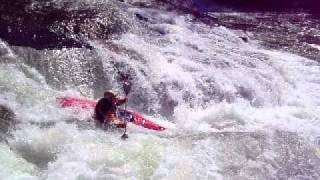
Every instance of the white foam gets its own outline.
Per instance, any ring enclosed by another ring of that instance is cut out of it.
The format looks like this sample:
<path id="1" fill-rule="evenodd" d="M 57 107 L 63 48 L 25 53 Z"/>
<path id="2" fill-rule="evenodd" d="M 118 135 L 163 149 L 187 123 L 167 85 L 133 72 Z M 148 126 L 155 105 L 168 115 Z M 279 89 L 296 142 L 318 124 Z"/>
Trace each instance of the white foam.
<path id="1" fill-rule="evenodd" d="M 6 145 L 1 143 L 0 146 L 0 179 L 7 180 L 17 179 L 36 180 L 37 178 L 38 169 L 32 164 L 28 162 L 10 149 L 10 147 Z"/>
<path id="2" fill-rule="evenodd" d="M 71 117 L 83 120 L 92 113 L 72 116 L 72 110 L 61 110 L 53 102 L 57 96 L 72 96 L 81 97 L 79 92 L 71 88 L 63 92 L 59 92 L 49 87 L 41 76 L 33 69 L 26 73 L 14 65 L 0 65 L 0 85 L 1 91 L 0 102 L 12 108 L 21 122 L 13 132 L 9 144 L 17 154 L 34 164 L 25 163 L 26 169 L 17 172 L 26 172 L 28 177 L 37 176 L 44 179 L 228 179 L 255 179 L 276 179 L 276 170 L 282 168 L 277 160 L 282 155 L 273 145 L 272 137 L 275 131 L 291 132 L 307 138 L 319 136 L 320 118 L 319 76 L 320 72 L 318 64 L 308 59 L 287 53 L 267 50 L 254 44 L 243 42 L 236 33 L 224 27 L 211 27 L 191 21 L 188 17 L 172 14 L 165 16 L 157 11 L 145 11 L 145 16 L 157 16 L 161 19 L 170 18 L 170 24 L 162 21 L 151 25 L 152 32 L 146 33 L 131 31 L 110 42 L 130 52 L 106 50 L 107 46 L 98 42 L 91 43 L 96 46 L 99 54 L 104 60 L 103 64 L 106 72 L 110 75 L 110 82 L 116 90 L 120 88 L 109 61 L 123 63 L 136 74 L 132 96 L 144 97 L 145 103 L 136 103 L 137 106 L 147 106 L 151 112 L 156 112 L 155 117 L 159 116 L 162 104 L 159 97 L 164 93 L 177 103 L 171 123 L 164 117 L 157 121 L 169 129 L 158 133 L 129 125 L 130 138 L 126 141 L 119 140 L 123 131 L 105 132 L 92 126 L 84 128 L 77 127 L 77 123 L 68 124 L 62 121 Z M 42 128 L 36 125 L 30 125 L 30 122 L 53 122 L 57 124 Z M 6 165 L 3 177 L 10 177 L 10 173 L 16 171 Z M 40 175 L 32 173 L 36 165 L 47 170 L 41 170 Z M 164 32 L 161 36 L 152 30 Z M 163 82 L 163 89 L 157 87 Z M 18 160 L 4 160 L 14 162 Z M 6 146 L 5 152 L 9 151 Z M 137 53 L 132 55 L 131 51 Z"/>

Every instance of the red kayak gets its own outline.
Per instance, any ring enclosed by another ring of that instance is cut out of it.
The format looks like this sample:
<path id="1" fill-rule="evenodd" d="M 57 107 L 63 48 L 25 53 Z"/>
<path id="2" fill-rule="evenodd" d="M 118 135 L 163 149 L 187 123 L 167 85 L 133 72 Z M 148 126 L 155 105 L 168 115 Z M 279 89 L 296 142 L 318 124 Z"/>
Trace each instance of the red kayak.
<path id="1" fill-rule="evenodd" d="M 61 98 L 57 98 L 59 105 L 64 108 L 70 107 L 74 107 L 82 109 L 91 109 L 95 107 L 97 102 L 94 100 L 86 99 L 82 99 L 67 97 L 63 97 Z M 135 125 L 142 126 L 142 127 L 154 130 L 161 131 L 165 130 L 165 128 L 156 123 L 152 122 L 152 121 L 147 119 L 142 115 L 136 112 L 127 110 L 126 113 L 133 116 L 133 120 L 129 122 L 131 122 L 135 124 Z"/>

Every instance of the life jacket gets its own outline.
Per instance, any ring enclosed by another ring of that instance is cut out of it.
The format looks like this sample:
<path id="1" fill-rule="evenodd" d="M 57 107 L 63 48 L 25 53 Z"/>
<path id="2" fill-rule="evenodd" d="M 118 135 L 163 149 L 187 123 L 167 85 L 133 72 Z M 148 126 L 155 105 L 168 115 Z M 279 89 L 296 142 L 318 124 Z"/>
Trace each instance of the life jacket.
<path id="1" fill-rule="evenodd" d="M 112 117 L 110 116 L 114 113 L 116 116 L 116 104 L 113 103 L 112 99 L 108 98 L 101 98 L 97 103 L 95 109 L 95 113 L 94 118 L 101 123 L 105 123 L 106 117 L 106 115 L 108 119 Z"/>

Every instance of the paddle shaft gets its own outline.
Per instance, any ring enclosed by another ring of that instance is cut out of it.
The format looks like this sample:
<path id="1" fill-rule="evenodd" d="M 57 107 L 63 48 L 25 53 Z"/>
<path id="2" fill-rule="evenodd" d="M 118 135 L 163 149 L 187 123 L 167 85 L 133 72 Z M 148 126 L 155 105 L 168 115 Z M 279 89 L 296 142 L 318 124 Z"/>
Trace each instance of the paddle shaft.
<path id="1" fill-rule="evenodd" d="M 128 138 L 127 129 L 127 118 L 124 118 L 125 128 L 123 135 L 122 134 L 121 138 L 124 139 Z M 126 114 L 127 105 L 127 101 L 125 104 L 125 107 L 124 110 Z"/>
<path id="2" fill-rule="evenodd" d="M 125 97 L 127 100 L 125 104 L 125 109 L 124 107 L 125 113 L 126 116 L 127 102 L 128 104 L 128 98 L 127 98 L 129 93 L 130 93 L 131 88 L 131 84 L 128 80 L 128 79 L 124 82 L 123 87 L 124 91 L 126 95 Z M 127 129 L 127 117 L 125 117 L 124 120 L 125 125 L 125 129 L 123 135 L 121 137 L 122 139 L 126 139 L 128 138 Z"/>

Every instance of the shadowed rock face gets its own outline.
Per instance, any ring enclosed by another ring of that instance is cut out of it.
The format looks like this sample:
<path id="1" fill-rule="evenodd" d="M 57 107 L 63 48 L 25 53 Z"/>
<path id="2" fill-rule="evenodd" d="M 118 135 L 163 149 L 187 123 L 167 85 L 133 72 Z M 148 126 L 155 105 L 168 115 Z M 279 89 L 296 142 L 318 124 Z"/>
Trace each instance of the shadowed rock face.
<path id="1" fill-rule="evenodd" d="M 12 111 L 8 108 L 2 105 L 0 105 L 0 141 L 4 140 L 5 138 L 5 136 L 8 132 L 10 128 L 14 126 L 14 119 L 15 115 L 14 115 L 13 111 Z"/>
<path id="2" fill-rule="evenodd" d="M 272 13 L 212 13 L 211 16 L 217 20 L 217 24 L 222 25 L 231 29 L 240 30 L 248 34 L 252 34 L 251 38 L 261 41 L 261 44 L 268 48 L 279 49 L 303 56 L 320 62 L 320 55 L 319 57 L 320 49 L 316 47 L 320 45 L 319 28 L 320 26 L 319 19 L 309 14 L 299 13 Z"/>
<path id="3" fill-rule="evenodd" d="M 36 50 L 32 48 L 20 47 L 12 47 L 14 53 L 20 58 L 22 62 L 38 70 L 45 78 L 47 83 L 54 87 L 58 89 L 64 89 L 69 86 L 79 87 L 83 93 L 88 93 L 86 89 L 93 89 L 93 94 L 100 98 L 106 88 L 106 87 L 110 87 L 109 80 L 103 68 L 102 59 L 98 56 L 94 50 L 83 48 L 74 48 L 58 50 Z M 85 95 L 91 95 L 90 93 Z"/>
<path id="4" fill-rule="evenodd" d="M 182 7 L 189 10 L 194 11 L 198 11 L 202 12 L 216 10 L 224 10 L 220 7 L 242 10 L 247 11 L 285 11 L 297 9 L 302 9 L 310 11 L 315 13 L 319 13 L 320 7 L 320 2 L 316 0 L 258 0 L 260 1 L 254 0 L 157 0 L 161 3 L 166 3 L 172 5 L 176 7 Z"/>
<path id="5" fill-rule="evenodd" d="M 286 11 L 290 9 L 304 9 L 314 11 L 319 10 L 319 1 L 313 0 L 258 0 L 260 1 L 254 0 L 209 0 L 212 2 L 216 2 L 231 6 L 239 7 L 244 9 L 245 10 L 267 10 L 282 11 Z"/>
<path id="6" fill-rule="evenodd" d="M 84 4 L 79 9 L 79 6 L 75 6 L 71 3 L 65 2 L 58 5 L 48 0 L 44 1 L 20 0 L 7 1 L 5 0 L 0 0 L 0 37 L 6 41 L 11 45 L 24 46 L 32 47 L 38 49 L 69 47 L 90 47 L 85 41 L 87 39 L 108 39 L 112 34 L 124 32 L 124 18 L 122 18 L 115 3 L 108 5 L 108 7 L 101 6 L 100 8 L 93 8 Z"/>

